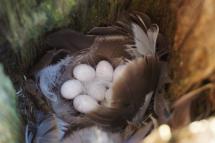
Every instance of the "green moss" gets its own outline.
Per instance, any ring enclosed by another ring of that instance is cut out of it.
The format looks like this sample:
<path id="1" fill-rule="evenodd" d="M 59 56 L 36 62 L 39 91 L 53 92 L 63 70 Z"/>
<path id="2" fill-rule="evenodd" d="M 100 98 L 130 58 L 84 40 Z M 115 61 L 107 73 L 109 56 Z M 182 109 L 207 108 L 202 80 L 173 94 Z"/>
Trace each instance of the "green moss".
<path id="1" fill-rule="evenodd" d="M 2 21 L 5 23 L 4 28 L 5 29 L 4 34 L 7 40 L 10 42 L 11 46 L 17 54 L 20 60 L 21 64 L 25 65 L 29 65 L 32 63 L 29 63 L 36 55 L 35 49 L 32 55 L 33 44 L 26 44 L 34 42 L 33 43 L 37 41 L 39 36 L 55 27 L 60 27 L 69 23 L 68 18 L 70 11 L 76 2 L 73 0 L 45 0 L 38 4 L 36 0 L 21 0 L 17 1 L 11 0 L 1 0 L 1 5 L 0 5 Z"/>
<path id="2" fill-rule="evenodd" d="M 0 142 L 3 143 L 16 143 L 20 142 L 20 127 L 21 127 L 20 123 L 19 114 L 16 109 L 17 107 L 15 91 L 12 84 L 10 80 L 3 72 L 3 69 L 1 64 L 0 66 L 0 110 L 1 108 L 0 117 Z"/>

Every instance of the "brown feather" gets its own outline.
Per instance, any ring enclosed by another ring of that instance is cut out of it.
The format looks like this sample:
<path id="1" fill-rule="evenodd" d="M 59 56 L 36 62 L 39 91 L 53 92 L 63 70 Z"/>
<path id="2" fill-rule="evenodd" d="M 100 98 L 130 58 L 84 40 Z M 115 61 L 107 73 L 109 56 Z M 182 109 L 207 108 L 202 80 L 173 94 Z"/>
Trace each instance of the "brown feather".
<path id="1" fill-rule="evenodd" d="M 89 48 L 92 44 L 94 41 L 95 36 L 87 36 L 69 29 L 65 29 L 51 34 L 46 37 L 46 41 L 45 41 L 47 45 L 53 48 L 62 49 L 67 49 L 71 51 L 72 53 L 77 52 L 83 49 Z"/>
<path id="2" fill-rule="evenodd" d="M 39 89 L 36 85 L 36 83 L 32 80 L 29 79 L 25 81 L 24 88 L 25 93 L 33 102 L 37 109 L 47 113 L 51 111 L 50 107 L 46 104 L 44 97 Z"/>
<path id="3" fill-rule="evenodd" d="M 144 126 L 138 129 L 134 134 L 134 135 L 127 139 L 126 143 L 140 143 L 140 141 L 144 139 L 147 135 L 152 130 L 153 124 L 154 123 L 150 122 L 148 123 Z"/>
<path id="4" fill-rule="evenodd" d="M 109 26 L 107 27 L 95 27 L 90 30 L 87 34 L 90 35 L 102 36 L 109 35 L 123 35 L 124 33 L 120 28 L 113 26 Z"/>

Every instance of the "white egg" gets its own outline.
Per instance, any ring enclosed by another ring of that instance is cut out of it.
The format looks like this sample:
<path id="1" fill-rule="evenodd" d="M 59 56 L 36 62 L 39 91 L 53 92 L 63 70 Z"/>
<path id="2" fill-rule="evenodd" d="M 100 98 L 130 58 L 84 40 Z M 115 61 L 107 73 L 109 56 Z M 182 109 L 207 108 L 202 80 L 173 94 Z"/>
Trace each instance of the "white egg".
<path id="1" fill-rule="evenodd" d="M 79 64 L 81 65 L 77 65 L 73 70 L 73 74 L 75 78 L 81 81 L 89 81 L 94 79 L 95 77 L 95 69 L 89 65 L 85 64 Z"/>
<path id="2" fill-rule="evenodd" d="M 81 93 L 82 93 L 83 89 L 83 86 L 79 80 L 69 80 L 65 82 L 64 82 L 61 87 L 61 94 L 64 98 L 69 99 L 73 99 L 73 98 Z"/>
<path id="3" fill-rule="evenodd" d="M 123 72 L 126 67 L 126 65 L 120 65 L 116 67 L 113 74 L 113 80 L 115 80 L 122 75 Z"/>
<path id="4" fill-rule="evenodd" d="M 113 98 L 112 95 L 112 89 L 111 88 L 107 90 L 105 94 L 105 103 L 104 101 L 105 106 L 110 107 L 111 107 L 112 99 Z"/>
<path id="5" fill-rule="evenodd" d="M 88 113 L 93 111 L 97 109 L 99 105 L 95 99 L 87 95 L 80 95 L 76 97 L 75 98 L 73 101 L 73 105 L 76 110 L 82 113 Z"/>
<path id="6" fill-rule="evenodd" d="M 112 81 L 113 75 L 113 69 L 112 65 L 108 62 L 104 60 L 102 61 L 101 61 L 97 64 L 96 71 L 96 76 L 100 79 L 108 81 Z"/>
<path id="7" fill-rule="evenodd" d="M 87 94 L 92 97 L 98 101 L 100 101 L 104 100 L 105 95 L 106 91 L 106 83 L 105 83 L 101 81 L 96 80 L 94 81 L 90 83 L 89 82 L 86 88 L 87 88 Z"/>

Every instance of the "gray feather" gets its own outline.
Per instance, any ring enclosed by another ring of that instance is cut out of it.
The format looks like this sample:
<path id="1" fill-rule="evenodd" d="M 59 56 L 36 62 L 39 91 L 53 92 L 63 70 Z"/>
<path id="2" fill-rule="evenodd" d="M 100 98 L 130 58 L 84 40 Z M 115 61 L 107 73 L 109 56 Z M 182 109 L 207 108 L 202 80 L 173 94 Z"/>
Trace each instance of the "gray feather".
<path id="1" fill-rule="evenodd" d="M 45 119 L 38 125 L 36 134 L 34 139 L 34 143 L 59 143 L 60 141 L 63 137 L 67 128 L 68 124 L 62 120 L 58 118 L 54 115 L 50 115 Z"/>
<path id="2" fill-rule="evenodd" d="M 156 51 L 156 42 L 159 31 L 159 29 L 157 25 L 152 25 L 147 31 L 146 33 L 139 25 L 138 25 L 134 23 L 132 23 L 132 29 L 134 37 L 135 45 L 137 49 L 135 50 L 142 55 L 147 56 L 154 56 Z"/>

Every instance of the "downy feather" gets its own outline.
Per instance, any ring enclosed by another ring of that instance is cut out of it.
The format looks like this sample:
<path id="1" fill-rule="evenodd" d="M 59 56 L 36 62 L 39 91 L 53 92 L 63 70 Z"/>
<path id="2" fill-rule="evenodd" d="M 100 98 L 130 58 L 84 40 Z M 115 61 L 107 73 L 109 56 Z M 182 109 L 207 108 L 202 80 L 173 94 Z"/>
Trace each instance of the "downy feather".
<path id="1" fill-rule="evenodd" d="M 61 74 L 60 72 L 63 67 L 69 64 L 71 57 L 66 57 L 66 58 L 62 60 L 58 63 L 54 65 L 50 65 L 47 67 L 43 69 L 37 73 L 36 77 L 39 82 L 39 86 L 42 92 L 48 99 L 52 101 L 57 102 L 57 95 L 51 90 L 56 87 L 57 81 L 58 81 Z"/>

